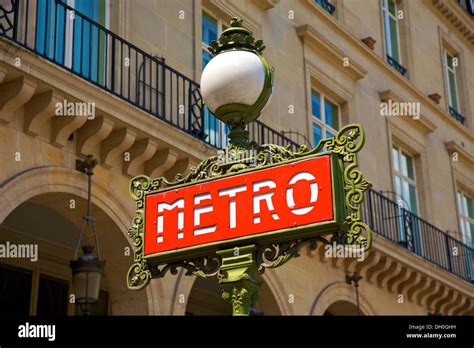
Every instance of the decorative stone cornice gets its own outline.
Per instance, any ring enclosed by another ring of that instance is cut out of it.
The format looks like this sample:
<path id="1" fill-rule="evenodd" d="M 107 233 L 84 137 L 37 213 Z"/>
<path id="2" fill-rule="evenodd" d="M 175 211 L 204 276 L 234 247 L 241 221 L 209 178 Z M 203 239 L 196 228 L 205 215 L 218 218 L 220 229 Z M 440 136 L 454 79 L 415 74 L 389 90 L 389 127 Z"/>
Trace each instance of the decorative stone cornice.
<path id="1" fill-rule="evenodd" d="M 419 129 L 424 133 L 430 133 L 434 131 L 437 127 L 428 117 L 424 116 L 420 110 L 420 115 L 419 119 L 415 119 L 412 117 L 398 117 L 410 122 L 414 126 L 415 126 Z M 402 97 L 401 97 L 392 90 L 389 89 L 379 92 L 380 101 L 385 102 L 391 100 L 398 103 L 405 102 Z M 390 121 L 393 119 L 389 117 L 388 120 Z"/>
<path id="2" fill-rule="evenodd" d="M 281 1 L 279 0 L 253 0 L 254 4 L 255 4 L 263 10 L 265 11 L 273 8 Z"/>
<path id="3" fill-rule="evenodd" d="M 453 24 L 466 39 L 472 44 L 474 44 L 474 22 L 467 12 L 462 9 L 460 5 L 456 1 L 436 0 L 429 0 L 442 14 L 449 22 Z"/>
<path id="4" fill-rule="evenodd" d="M 332 62 L 336 62 L 340 69 L 348 73 L 352 79 L 357 80 L 363 78 L 368 72 L 365 68 L 352 57 L 351 57 L 335 45 L 320 32 L 315 28 L 309 24 L 305 24 L 296 28 L 296 32 L 304 44 L 312 48 L 317 52 Z M 346 60 L 348 64 L 345 64 Z"/>
<path id="5" fill-rule="evenodd" d="M 203 0 L 202 5 L 212 11 L 216 13 L 216 15 L 220 16 L 224 21 L 229 22 L 231 18 L 236 16 L 243 19 L 246 27 L 255 37 L 262 37 L 261 32 L 261 28 L 260 24 L 253 19 L 246 13 L 241 10 L 237 5 L 236 7 L 235 1 L 229 0 Z M 260 2 L 259 0 L 256 1 Z"/>
<path id="6" fill-rule="evenodd" d="M 446 141 L 445 146 L 448 152 L 451 154 L 455 152 L 459 154 L 460 156 L 466 160 L 471 163 L 474 163 L 474 154 L 473 154 L 461 144 L 457 141 L 456 140 L 452 140 L 452 141 L 447 142 Z"/>
<path id="7" fill-rule="evenodd" d="M 374 248 L 370 251 L 363 262 L 344 262 L 336 264 L 336 268 L 343 268 L 346 273 L 358 272 L 366 282 L 395 294 L 403 294 L 407 300 L 426 308 L 427 312 L 435 312 L 447 315 L 455 313 L 459 314 L 471 312 L 474 308 L 474 299 L 472 295 L 473 285 L 441 269 L 411 252 L 394 244 L 375 234 L 374 239 Z"/>

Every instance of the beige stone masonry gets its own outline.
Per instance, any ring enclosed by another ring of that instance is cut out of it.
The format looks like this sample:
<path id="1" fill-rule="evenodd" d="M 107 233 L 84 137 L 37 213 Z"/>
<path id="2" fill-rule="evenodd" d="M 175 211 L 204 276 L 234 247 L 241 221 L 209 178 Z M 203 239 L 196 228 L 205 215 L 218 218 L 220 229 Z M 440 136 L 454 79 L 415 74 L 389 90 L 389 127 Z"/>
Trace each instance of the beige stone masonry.
<path id="1" fill-rule="evenodd" d="M 23 76 L 8 82 L 1 83 L 0 88 L 0 123 L 10 123 L 13 113 L 29 100 L 33 95 L 37 87 L 37 85 L 30 79 L 24 76 Z M 5 75 L 4 72 L 2 75 L 1 81 Z M 5 71 L 5 68 L 1 68 L 3 72 Z"/>
<path id="2" fill-rule="evenodd" d="M 39 134 L 41 129 L 47 122 L 47 121 L 55 116 L 55 105 L 65 99 L 56 93 L 50 90 L 49 91 L 34 95 L 25 105 L 24 132 L 30 135 L 35 136 Z"/>

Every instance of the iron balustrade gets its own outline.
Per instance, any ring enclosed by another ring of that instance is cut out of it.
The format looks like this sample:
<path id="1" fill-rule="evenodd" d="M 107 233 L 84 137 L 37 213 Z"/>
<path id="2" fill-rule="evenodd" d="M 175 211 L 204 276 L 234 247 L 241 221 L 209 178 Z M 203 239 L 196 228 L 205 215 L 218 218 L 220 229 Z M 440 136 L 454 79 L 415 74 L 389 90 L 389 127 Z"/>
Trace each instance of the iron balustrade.
<path id="1" fill-rule="evenodd" d="M 387 55 L 387 60 L 389 64 L 403 76 L 405 76 L 407 69 L 404 67 L 397 61 L 389 55 Z"/>
<path id="2" fill-rule="evenodd" d="M 469 15 L 474 16 L 474 5 L 472 1 L 470 0 L 457 0 L 457 1 L 460 5 Z"/>
<path id="3" fill-rule="evenodd" d="M 207 111 L 203 103 L 199 84 L 165 63 L 164 59 L 153 56 L 115 34 L 99 23 L 93 20 L 60 0 L 0 0 L 0 37 L 6 38 L 69 71 L 108 92 L 216 148 L 221 148 L 227 144 L 224 124 Z M 259 142 L 273 141 L 279 145 L 298 146 L 293 141 L 258 120 L 250 125 L 252 140 Z"/>
<path id="4" fill-rule="evenodd" d="M 465 123 L 465 117 L 463 116 L 453 108 L 451 107 L 449 107 L 449 112 L 452 117 L 456 119 L 456 121 L 457 121 L 464 125 Z"/>
<path id="5" fill-rule="evenodd" d="M 328 0 L 315 0 L 317 4 L 323 8 L 325 10 L 331 15 L 334 15 L 335 10 L 336 10 L 335 6 L 331 4 Z"/>
<path id="6" fill-rule="evenodd" d="M 474 282 L 474 249 L 449 235 L 406 209 L 401 205 L 378 192 L 373 190 L 367 191 L 365 200 L 363 204 L 363 212 L 364 220 L 370 227 L 372 231 L 407 249 L 443 269 L 467 281 Z"/>

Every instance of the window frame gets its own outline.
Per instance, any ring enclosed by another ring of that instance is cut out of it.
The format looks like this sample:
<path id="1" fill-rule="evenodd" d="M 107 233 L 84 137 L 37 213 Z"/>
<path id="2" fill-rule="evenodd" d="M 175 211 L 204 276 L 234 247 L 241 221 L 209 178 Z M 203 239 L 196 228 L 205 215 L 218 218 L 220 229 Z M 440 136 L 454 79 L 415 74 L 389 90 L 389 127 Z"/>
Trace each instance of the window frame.
<path id="1" fill-rule="evenodd" d="M 327 100 L 331 103 L 336 106 L 338 111 L 337 113 L 339 129 L 343 126 L 342 125 L 341 106 L 326 94 L 315 88 L 311 88 L 310 92 L 311 110 L 311 124 L 312 128 L 315 123 L 321 128 L 322 132 L 322 136 L 321 140 L 327 139 L 326 134 L 328 131 L 332 136 L 336 136 L 339 130 L 334 128 L 329 125 L 326 121 L 325 106 L 325 101 Z M 320 111 L 321 119 L 318 119 L 313 113 L 312 104 L 312 100 L 313 92 L 319 93 L 320 105 Z M 316 146 L 314 136 L 313 137 L 313 146 Z"/>
<path id="2" fill-rule="evenodd" d="M 456 67 L 450 68 L 448 62 L 448 53 L 453 59 L 456 58 L 459 60 L 459 57 L 444 47 L 443 50 L 443 66 L 447 95 L 448 107 L 453 108 L 456 112 L 460 112 L 460 106 L 459 91 L 457 75 L 457 71 Z M 450 84 L 449 76 L 449 72 L 452 72 L 454 77 L 455 94 L 457 105 L 455 108 L 452 104 L 452 98 Z"/>
<path id="3" fill-rule="evenodd" d="M 385 51 L 386 55 L 388 55 L 399 64 L 403 66 L 402 57 L 399 28 L 399 22 L 397 16 L 392 15 L 389 10 L 389 6 L 388 2 L 391 0 L 380 0 L 381 4 L 381 11 L 383 31 L 383 36 Z M 397 60 L 393 55 L 392 42 L 391 38 L 388 34 L 388 30 L 390 30 L 390 23 L 389 19 L 390 17 L 395 20 L 396 26 L 396 33 L 398 54 L 399 56 Z M 395 7 L 395 13 L 398 14 L 398 1 L 393 0 Z"/>
<path id="4" fill-rule="evenodd" d="M 393 172 L 394 182 L 394 192 L 400 195 L 403 200 L 410 205 L 407 210 L 416 215 L 419 216 L 420 207 L 419 202 L 416 169 L 415 160 L 416 162 L 415 156 L 401 146 L 397 144 L 392 144 L 391 159 Z M 403 192 L 403 187 L 401 192 L 397 192 L 397 184 L 396 186 L 397 177 L 400 177 L 403 186 L 403 182 L 407 182 L 408 184 L 413 186 L 415 190 L 415 195 L 416 211 L 412 210 L 410 197 L 404 197 Z M 407 157 L 411 158 L 412 163 L 413 175 L 413 179 L 406 175 L 402 171 L 402 154 Z M 399 169 L 397 171 L 395 164 L 395 160 L 393 154 L 393 150 L 397 150 L 398 165 L 397 163 Z"/>
<path id="5" fill-rule="evenodd" d="M 472 204 L 474 205 L 474 198 L 465 191 L 461 189 L 458 189 L 456 195 L 456 200 L 458 211 L 458 219 L 460 231 L 462 242 L 470 247 L 474 247 L 474 239 L 472 235 L 468 235 L 465 230 L 465 226 L 464 223 L 467 223 L 467 225 L 474 224 L 474 217 L 470 217 L 467 208 L 464 204 L 465 200 L 470 199 Z M 468 232 L 474 233 L 470 231 L 470 226 Z"/>
<path id="6" fill-rule="evenodd" d="M 216 34 L 217 40 L 222 33 L 224 29 L 223 28 L 228 26 L 222 18 L 206 8 L 203 8 L 201 12 L 201 32 L 203 27 L 203 21 L 204 15 L 210 18 L 216 22 L 217 29 Z M 216 137 L 221 139 L 221 143 L 222 147 L 227 146 L 228 141 L 226 136 L 226 123 L 221 122 L 219 133 Z M 203 58 L 203 51 L 205 51 L 211 55 L 208 44 L 204 42 L 204 41 L 201 35 L 201 52 L 200 50 L 201 58 L 200 60 L 201 74 L 204 69 L 202 68 Z M 209 124 L 209 129 L 213 128 Z M 219 121 L 216 117 L 216 122 L 220 122 Z"/>
<path id="7" fill-rule="evenodd" d="M 205 8 L 203 8 L 201 12 L 202 19 L 203 17 L 204 19 L 204 15 L 212 19 L 216 22 L 217 27 L 217 31 L 216 33 L 217 39 L 219 38 L 223 31 L 223 27 L 228 26 L 223 19 L 216 15 L 211 11 Z M 202 36 L 201 37 L 201 56 L 200 63 L 201 61 L 201 66 L 202 68 L 203 54 L 203 50 L 212 55 L 213 54 L 209 51 L 209 47 L 208 44 L 204 42 Z M 203 25 L 201 20 L 201 22 L 201 30 L 202 32 L 202 27 Z"/>

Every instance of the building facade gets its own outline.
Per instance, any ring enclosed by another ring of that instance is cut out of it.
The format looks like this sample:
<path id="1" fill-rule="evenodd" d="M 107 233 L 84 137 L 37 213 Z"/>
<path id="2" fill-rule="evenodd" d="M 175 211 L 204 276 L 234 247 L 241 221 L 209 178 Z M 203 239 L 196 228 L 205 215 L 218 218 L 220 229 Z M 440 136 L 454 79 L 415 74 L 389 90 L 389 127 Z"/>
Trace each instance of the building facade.
<path id="1" fill-rule="evenodd" d="M 362 123 L 367 142 L 360 156 L 360 167 L 373 186 L 364 203 L 364 218 L 373 230 L 373 248 L 361 263 L 353 258 L 328 258 L 323 247 L 302 250 L 299 257 L 275 270 L 266 270 L 256 310 L 266 315 L 329 315 L 348 314 L 381 315 L 474 314 L 474 35 L 473 2 L 468 0 L 131 0 L 123 1 L 105 0 L 0 0 L 0 243 L 38 245 L 38 258 L 0 258 L 0 300 L 3 314 L 14 312 L 37 315 L 76 313 L 69 297 L 73 291 L 69 266 L 87 203 L 87 177 L 75 169 L 76 160 L 91 154 L 100 161 L 93 177 L 92 202 L 102 256 L 106 263 L 99 304 L 94 305 L 93 314 L 168 315 L 231 314 L 230 306 L 221 300 L 217 280 L 185 276 L 184 271 L 153 280 L 146 290 L 135 292 L 126 289 L 125 277 L 133 255 L 127 233 L 134 215 L 134 203 L 129 194 L 129 179 L 138 174 L 172 179 L 226 145 L 226 127 L 204 108 L 199 90 L 200 73 L 211 57 L 207 47 L 228 25 L 232 16 L 239 16 L 250 31 L 267 45 L 263 55 L 275 70 L 274 92 L 260 119 L 249 126 L 252 139 L 260 143 L 275 143 L 295 148 L 301 144 L 312 146 L 336 133 L 344 124 Z M 345 278 L 355 272 L 362 276 L 357 291 Z"/>

